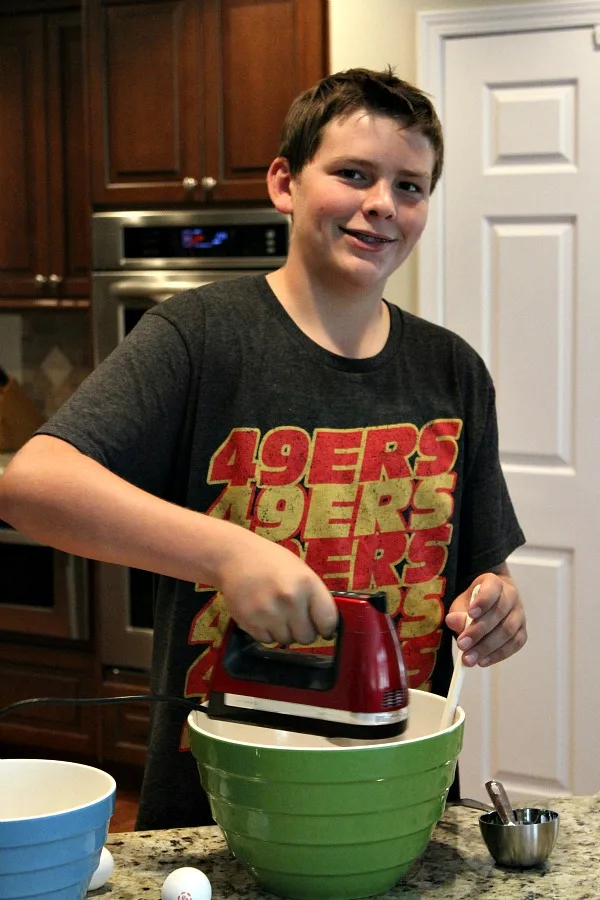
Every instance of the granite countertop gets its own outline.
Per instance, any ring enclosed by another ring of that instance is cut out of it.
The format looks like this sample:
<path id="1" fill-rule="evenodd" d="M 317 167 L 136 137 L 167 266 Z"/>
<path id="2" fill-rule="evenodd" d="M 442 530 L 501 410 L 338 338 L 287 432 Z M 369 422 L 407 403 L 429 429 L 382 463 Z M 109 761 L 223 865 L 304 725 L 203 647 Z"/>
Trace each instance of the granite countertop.
<path id="1" fill-rule="evenodd" d="M 550 859 L 540 868 L 521 870 L 502 869 L 495 864 L 480 836 L 478 823 L 479 811 L 461 806 L 449 806 L 436 828 L 426 852 L 407 875 L 391 890 L 380 896 L 380 900 L 431 898 L 437 900 L 462 900 L 467 898 L 484 897 L 488 900 L 555 898 L 562 900 L 581 900 L 598 896 L 598 881 L 600 877 L 600 794 L 593 796 L 554 800 L 548 805 L 560 813 L 560 830 L 556 846 Z M 88 894 L 90 900 L 104 896 L 108 900 L 160 900 L 162 883 L 170 872 L 181 866 L 193 866 L 205 872 L 212 884 L 212 900 L 272 900 L 273 896 L 258 888 L 250 875 L 230 854 L 219 827 L 212 826 L 161 831 L 109 834 L 106 845 L 115 859 L 115 869 L 109 881 L 101 888 Z"/>

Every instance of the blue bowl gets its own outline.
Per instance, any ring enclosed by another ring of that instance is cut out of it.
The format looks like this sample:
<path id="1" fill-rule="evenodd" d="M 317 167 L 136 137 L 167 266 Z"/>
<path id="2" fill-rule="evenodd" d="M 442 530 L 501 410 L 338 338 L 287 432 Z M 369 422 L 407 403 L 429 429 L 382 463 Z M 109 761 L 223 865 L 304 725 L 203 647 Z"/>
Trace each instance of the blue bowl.
<path id="1" fill-rule="evenodd" d="M 0 763 L 0 900 L 82 900 L 99 862 L 101 852 L 107 837 L 110 818 L 114 810 L 116 784 L 111 775 L 93 767 L 64 761 L 31 759 L 2 759 Z"/>

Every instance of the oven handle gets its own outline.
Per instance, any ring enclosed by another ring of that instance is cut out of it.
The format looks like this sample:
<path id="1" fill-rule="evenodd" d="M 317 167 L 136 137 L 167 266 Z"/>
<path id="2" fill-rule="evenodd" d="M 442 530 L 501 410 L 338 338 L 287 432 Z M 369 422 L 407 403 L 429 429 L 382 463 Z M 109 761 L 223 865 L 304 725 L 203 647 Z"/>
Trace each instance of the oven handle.
<path id="1" fill-rule="evenodd" d="M 90 634 L 89 611 L 89 579 L 88 560 L 67 553 L 65 561 L 65 583 L 70 637 L 79 640 L 87 640 Z"/>
<path id="2" fill-rule="evenodd" d="M 202 280 L 170 280 L 166 282 L 158 279 L 150 284 L 146 278 L 143 282 L 133 279 L 122 279 L 111 284 L 109 288 L 110 293 L 117 298 L 129 297 L 150 300 L 155 303 L 160 303 L 177 293 L 202 286 L 208 283 L 208 279 Z"/>

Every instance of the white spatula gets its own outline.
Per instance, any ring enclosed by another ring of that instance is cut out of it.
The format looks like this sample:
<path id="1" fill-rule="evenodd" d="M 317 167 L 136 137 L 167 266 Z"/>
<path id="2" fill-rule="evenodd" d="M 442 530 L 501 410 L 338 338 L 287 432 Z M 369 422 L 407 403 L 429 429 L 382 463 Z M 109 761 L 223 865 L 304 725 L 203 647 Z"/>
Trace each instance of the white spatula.
<path id="1" fill-rule="evenodd" d="M 440 730 L 444 730 L 450 727 L 453 723 L 466 668 L 463 663 L 463 652 L 459 652 L 456 657 L 453 673 L 446 701 L 442 715 Z M 475 599 L 480 589 L 480 585 L 476 585 L 471 596 L 471 601 Z M 471 618 L 467 614 L 465 625 L 465 630 L 471 622 Z"/>

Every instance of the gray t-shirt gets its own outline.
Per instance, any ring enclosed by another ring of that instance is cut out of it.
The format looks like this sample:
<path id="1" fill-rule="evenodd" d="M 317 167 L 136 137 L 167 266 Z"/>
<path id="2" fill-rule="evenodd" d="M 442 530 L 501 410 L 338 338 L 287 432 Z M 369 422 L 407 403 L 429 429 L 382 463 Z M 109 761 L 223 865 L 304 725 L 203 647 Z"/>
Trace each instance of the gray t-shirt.
<path id="1" fill-rule="evenodd" d="M 494 387 L 479 355 L 454 333 L 390 306 L 391 330 L 386 346 L 374 357 L 357 360 L 335 355 L 312 342 L 284 311 L 261 274 L 185 292 L 152 309 L 41 431 L 64 439 L 132 483 L 170 501 L 236 522 L 301 554 L 332 590 L 384 589 L 399 635 L 411 686 L 446 694 L 451 673 L 451 635 L 442 622 L 451 601 L 479 574 L 504 561 L 523 541 L 499 463 Z M 209 587 L 157 576 L 154 601 L 155 629 L 153 689 L 163 693 L 203 699 L 214 657 L 214 640 L 223 632 L 228 616 L 221 596 Z M 138 828 L 163 828 L 207 823 L 211 816 L 186 744 L 185 711 L 161 704 L 153 710 L 151 735 Z"/>

